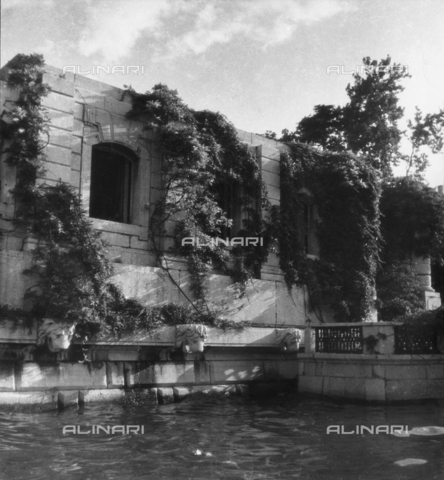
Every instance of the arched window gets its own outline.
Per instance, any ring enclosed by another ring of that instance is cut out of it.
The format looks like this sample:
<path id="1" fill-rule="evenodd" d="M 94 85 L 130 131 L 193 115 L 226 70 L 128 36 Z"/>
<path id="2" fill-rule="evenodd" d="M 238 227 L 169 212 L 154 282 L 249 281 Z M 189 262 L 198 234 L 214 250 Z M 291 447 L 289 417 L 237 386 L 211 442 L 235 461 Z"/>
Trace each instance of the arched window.
<path id="1" fill-rule="evenodd" d="M 124 223 L 131 223 L 132 196 L 133 184 L 137 157 L 128 147 L 113 143 L 100 143 L 92 146 L 91 173 L 91 181 L 89 215 L 90 217 Z"/>

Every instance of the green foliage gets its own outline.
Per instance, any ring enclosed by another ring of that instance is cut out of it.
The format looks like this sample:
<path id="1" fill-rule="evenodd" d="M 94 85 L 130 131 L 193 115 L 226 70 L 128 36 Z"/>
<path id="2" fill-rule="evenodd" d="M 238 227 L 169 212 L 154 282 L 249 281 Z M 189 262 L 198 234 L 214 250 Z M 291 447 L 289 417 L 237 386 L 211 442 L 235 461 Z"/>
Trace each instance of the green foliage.
<path id="1" fill-rule="evenodd" d="M 246 322 L 238 324 L 222 319 L 220 310 L 172 304 L 147 307 L 132 299 L 126 299 L 118 287 L 108 281 L 113 270 L 106 256 L 106 246 L 99 232 L 94 230 L 73 189 L 64 182 L 54 186 L 36 185 L 37 176 L 42 174 L 44 161 L 42 135 L 46 132 L 48 119 L 41 105 L 41 98 L 48 93 L 48 87 L 41 84 L 44 61 L 42 56 L 34 55 L 28 56 L 22 55 L 11 65 L 9 85 L 20 89 L 20 97 L 12 113 L 6 134 L 10 141 L 8 162 L 17 168 L 17 181 L 13 193 L 18 200 L 17 223 L 26 225 L 29 234 L 38 239 L 38 245 L 34 253 L 34 262 L 28 273 L 35 274 L 38 282 L 25 293 L 34 302 L 31 313 L 12 310 L 7 306 L 0 306 L 0 315 L 20 321 L 29 318 L 48 316 L 60 321 L 71 321 L 77 323 L 76 334 L 84 339 L 101 332 L 118 336 L 141 330 L 150 331 L 164 325 L 196 323 L 224 328 L 245 328 Z M 228 223 L 209 190 L 223 170 L 221 165 L 210 165 L 211 160 L 219 159 L 218 154 L 221 147 L 203 127 L 197 137 L 199 122 L 218 131 L 232 169 L 226 176 L 232 178 L 249 193 L 253 187 L 241 178 L 242 174 L 252 175 L 249 180 L 256 178 L 256 188 L 260 183 L 257 167 L 247 149 L 234 139 L 235 130 L 221 115 L 203 111 L 196 119 L 176 94 L 160 84 L 153 89 L 153 97 L 144 103 L 153 122 L 159 126 L 159 134 L 164 147 L 170 149 L 165 156 L 166 174 L 171 187 L 158 207 L 152 223 L 161 225 L 166 219 L 159 219 L 159 214 L 167 212 L 167 216 L 182 210 L 191 211 L 197 227 L 203 232 L 214 234 L 220 231 L 220 225 Z M 199 252 L 190 255 L 190 264 L 194 277 L 207 273 L 209 260 L 223 260 L 224 252 Z M 170 120 L 188 122 L 186 130 L 179 130 L 171 125 Z M 196 295 L 202 297 L 204 293 L 199 282 L 195 286 Z M 244 160 L 235 166 L 237 157 Z"/>
<path id="2" fill-rule="evenodd" d="M 424 147 L 428 147 L 434 154 L 441 152 L 444 145 L 444 110 L 440 110 L 438 114 L 426 114 L 424 117 L 420 109 L 416 107 L 414 122 L 408 120 L 408 133 L 406 134 L 411 146 L 411 151 L 409 155 L 402 155 L 401 159 L 407 163 L 407 176 L 411 173 L 420 178 L 422 174 L 428 165 L 428 157 L 424 151 Z"/>
<path id="3" fill-rule="evenodd" d="M 380 201 L 382 245 L 380 256 L 382 261 L 379 266 L 377 278 L 379 320 L 390 321 L 406 315 L 417 313 L 425 308 L 415 270 L 412 263 L 415 257 L 431 257 L 436 265 L 444 265 L 444 197 L 421 181 L 410 177 L 391 179 L 384 184 Z"/>
<path id="4" fill-rule="evenodd" d="M 402 66 L 391 62 L 391 57 L 386 58 L 378 62 L 367 57 L 363 58 L 364 74 L 354 73 L 354 84 L 347 86 L 346 91 L 350 101 L 343 107 L 331 105 L 315 105 L 313 115 L 305 117 L 299 122 L 295 131 L 283 130 L 281 140 L 285 142 L 298 141 L 315 145 L 327 150 L 338 152 L 350 151 L 357 155 L 361 155 L 387 179 L 392 178 L 392 167 L 402 161 L 406 162 L 409 174 L 414 173 L 419 177 L 428 165 L 427 148 L 435 154 L 442 150 L 444 143 L 444 111 L 440 110 L 438 114 L 428 114 L 424 116 L 418 108 L 413 121 L 409 121 L 407 131 L 401 131 L 398 124 L 404 114 L 404 109 L 399 106 L 399 95 L 404 89 L 400 82 L 410 76 Z M 400 143 L 403 137 L 412 145 L 410 154 L 401 154 Z"/>
<path id="5" fill-rule="evenodd" d="M 401 321 L 402 325 L 398 329 L 399 333 L 403 338 L 406 343 L 407 351 L 422 350 L 423 353 L 439 353 L 444 354 L 444 308 L 441 307 L 435 310 L 419 312 L 396 320 Z"/>
<path id="6" fill-rule="evenodd" d="M 387 265 L 383 265 L 378 271 L 376 279 L 376 286 L 378 295 L 377 304 L 378 312 L 380 321 L 392 321 L 404 316 L 418 313 L 425 308 L 424 302 L 418 279 L 413 265 L 407 261 L 402 262 L 398 261 L 394 261 Z"/>
<path id="7" fill-rule="evenodd" d="M 41 105 L 41 98 L 47 95 L 49 91 L 48 86 L 42 83 L 42 73 L 43 59 L 41 55 L 33 54 L 29 56 L 19 54 L 9 65 L 8 85 L 19 89 L 20 93 L 13 109 L 8 115 L 7 125 L 4 132 L 5 137 L 11 142 L 9 146 L 3 153 L 8 153 L 7 163 L 17 168 L 17 181 L 12 193 L 20 202 L 19 215 L 26 216 L 31 214 L 33 197 L 35 190 L 35 182 L 38 173 L 43 173 L 44 155 L 41 154 L 45 144 L 41 138 L 47 133 L 47 126 L 48 120 L 46 111 Z"/>
<path id="8" fill-rule="evenodd" d="M 368 317 L 373 302 L 374 284 L 380 239 L 379 230 L 379 207 L 380 183 L 378 173 L 362 160 L 349 154 L 317 153 L 305 145 L 294 143 L 291 155 L 283 155 L 281 162 L 281 219 L 279 227 L 280 235 L 280 264 L 288 286 L 296 284 L 307 286 L 310 296 L 311 307 L 321 316 L 321 306 L 331 307 L 340 321 L 361 321 Z M 299 240 L 299 229 L 297 212 L 300 207 L 301 196 L 307 195 L 304 189 L 310 192 L 312 202 L 317 208 L 320 219 L 317 224 L 317 234 L 320 252 L 319 259 L 308 258 Z"/>
<path id="9" fill-rule="evenodd" d="M 261 265 L 267 258 L 272 242 L 267 214 L 271 208 L 265 194 L 259 167 L 255 158 L 250 152 L 247 146 L 239 141 L 235 127 L 221 114 L 208 111 L 193 111 L 186 106 L 175 90 L 170 90 L 166 85 L 159 84 L 143 95 L 129 90 L 133 98 L 133 109 L 128 113 L 129 118 L 140 117 L 145 123 L 147 128 L 154 128 L 163 157 L 162 173 L 164 179 L 161 197 L 155 204 L 150 223 L 153 245 L 157 243 L 164 230 L 165 222 L 171 219 L 176 221 L 176 252 L 187 257 L 189 270 L 192 275 L 191 288 L 196 300 L 195 306 L 199 309 L 208 307 L 206 300 L 206 284 L 209 273 L 213 267 L 230 274 L 243 294 L 246 282 L 257 275 Z M 241 229 L 236 232 L 231 232 L 231 236 L 264 237 L 264 246 L 236 248 L 229 252 L 217 245 L 208 244 L 212 238 L 221 236 L 232 228 L 233 220 L 223 198 L 229 190 L 232 205 L 242 205 L 244 219 Z M 202 245 L 180 245 L 180 240 L 185 237 L 197 237 Z M 158 247 L 158 255 L 161 262 L 163 253 Z M 233 266 L 229 266 L 230 259 Z"/>
<path id="10" fill-rule="evenodd" d="M 401 261 L 410 260 L 413 256 L 422 257 L 431 256 L 436 263 L 444 264 L 444 197 L 421 181 L 406 177 L 395 179 L 384 185 L 380 202 L 381 218 L 381 230 L 384 241 L 381 257 L 384 262 L 389 263 L 397 260 Z"/>
<path id="11" fill-rule="evenodd" d="M 0 322 L 11 321 L 14 329 L 20 326 L 32 328 L 34 317 L 32 313 L 25 311 L 22 309 L 16 308 L 6 305 L 0 304 Z"/>

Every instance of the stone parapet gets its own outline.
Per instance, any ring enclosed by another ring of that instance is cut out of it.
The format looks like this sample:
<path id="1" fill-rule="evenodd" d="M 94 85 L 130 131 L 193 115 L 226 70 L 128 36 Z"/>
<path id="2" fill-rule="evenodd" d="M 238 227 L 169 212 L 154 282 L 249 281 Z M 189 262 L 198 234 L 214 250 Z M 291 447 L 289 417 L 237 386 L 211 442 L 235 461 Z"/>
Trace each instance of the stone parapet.
<path id="1" fill-rule="evenodd" d="M 444 355 L 358 355 L 336 354 L 301 354 L 298 357 L 299 365 L 298 392 L 302 394 L 315 394 L 333 398 L 385 403 L 402 401 L 407 402 L 429 399 L 444 399 Z"/>

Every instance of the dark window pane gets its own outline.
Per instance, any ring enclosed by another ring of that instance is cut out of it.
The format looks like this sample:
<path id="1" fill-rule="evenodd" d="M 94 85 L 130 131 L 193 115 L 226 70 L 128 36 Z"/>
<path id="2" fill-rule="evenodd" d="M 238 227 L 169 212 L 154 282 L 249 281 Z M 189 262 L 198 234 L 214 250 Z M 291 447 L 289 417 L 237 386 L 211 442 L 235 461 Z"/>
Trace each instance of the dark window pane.
<path id="1" fill-rule="evenodd" d="M 125 156 L 119 153 L 98 145 L 93 147 L 91 174 L 90 213 L 90 217 L 119 222 L 126 223 L 130 222 L 130 206 L 131 190 L 132 162 Z"/>

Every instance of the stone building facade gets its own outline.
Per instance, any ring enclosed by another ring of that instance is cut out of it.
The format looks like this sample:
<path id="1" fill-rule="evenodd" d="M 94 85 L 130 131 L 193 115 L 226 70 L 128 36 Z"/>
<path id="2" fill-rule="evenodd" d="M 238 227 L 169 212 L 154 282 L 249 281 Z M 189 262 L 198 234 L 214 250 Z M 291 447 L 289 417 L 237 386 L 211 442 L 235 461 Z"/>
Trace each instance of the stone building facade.
<path id="1" fill-rule="evenodd" d="M 155 256 L 149 247 L 148 234 L 150 212 L 161 187 L 161 153 L 156 148 L 153 132 L 144 130 L 141 121 L 127 119 L 125 115 L 131 108 L 131 100 L 123 90 L 46 65 L 43 81 L 51 86 L 51 93 L 42 100 L 50 118 L 48 142 L 44 152 L 47 157 L 44 174 L 37 182 L 53 185 L 60 181 L 69 183 L 78 191 L 84 208 L 89 214 L 94 227 L 101 232 L 108 245 L 109 258 L 114 262 L 114 280 L 121 286 L 125 296 L 137 298 L 149 305 L 170 302 L 187 302 L 180 292 L 162 273 Z M 213 275 L 210 281 L 210 298 L 226 302 L 229 317 L 234 320 L 248 320 L 260 326 L 303 326 L 311 315 L 307 308 L 303 289 L 295 289 L 290 296 L 279 268 L 277 254 L 271 253 L 262 268 L 260 278 L 249 285 L 246 297 L 240 300 L 228 293 L 231 282 L 227 276 Z M 23 307 L 23 294 L 28 285 L 22 270 L 28 263 L 32 246 L 13 222 L 15 206 L 10 190 L 15 185 L 15 172 L 2 159 L 1 168 L 2 183 L 0 205 L 1 252 L 2 270 L 0 288 L 0 301 L 16 307 Z M 280 198 L 280 152 L 285 146 L 273 140 L 238 130 L 239 139 L 247 144 L 256 156 L 271 204 L 279 204 Z M 178 258 L 169 258 L 169 263 L 176 281 L 183 291 L 189 294 L 188 279 L 185 262 Z M 19 94 L 6 86 L 7 65 L 3 70 L 1 88 L 1 108 L 4 116 Z M 172 240 L 167 237 L 163 243 L 166 250 Z M 108 192 L 103 190 L 104 184 L 113 186 Z M 106 197 L 112 189 L 115 198 Z"/>
<path id="2" fill-rule="evenodd" d="M 313 331 L 320 321 L 309 309 L 306 288 L 287 289 L 276 253 L 271 253 L 262 267 L 259 277 L 248 284 L 246 294 L 241 297 L 237 294 L 229 277 L 214 272 L 209 279 L 209 299 L 224 306 L 227 320 L 252 322 L 252 327 L 242 332 L 226 332 L 208 328 L 195 342 L 205 344 L 205 350 L 188 354 L 187 333 L 178 327 L 166 327 L 155 333 L 123 337 L 119 340 L 103 337 L 91 344 L 74 345 L 66 352 L 52 352 L 38 362 L 26 353 L 38 340 L 38 325 L 17 329 L 9 319 L 0 319 L 0 405 L 48 409 L 97 401 L 122 399 L 126 392 L 136 389 L 143 392 L 147 401 L 166 403 L 180 398 L 191 391 L 212 390 L 228 393 L 244 393 L 248 387 L 260 391 L 296 387 L 300 376 L 300 392 L 332 394 L 323 379 L 311 379 L 313 335 L 304 333 L 308 323 Z M 144 128 L 143 122 L 125 117 L 132 106 L 131 99 L 123 90 L 46 65 L 43 81 L 52 91 L 42 101 L 51 119 L 45 152 L 45 171 L 37 181 L 49 185 L 66 182 L 75 189 L 95 229 L 99 230 L 108 244 L 108 255 L 114 267 L 113 279 L 127 298 L 136 298 L 146 305 L 173 303 L 186 305 L 191 296 L 190 279 L 185 260 L 166 253 L 172 241 L 172 224 L 167 225 L 163 245 L 173 281 L 159 263 L 149 243 L 149 218 L 162 187 L 161 170 L 162 152 L 158 150 L 153 132 Z M 0 303 L 26 309 L 25 292 L 36 281 L 25 273 L 32 261 L 35 241 L 13 222 L 16 210 L 15 201 L 10 191 L 15 186 L 16 174 L 2 156 L 0 163 Z M 280 155 L 286 146 L 274 140 L 239 130 L 238 137 L 255 154 L 270 203 L 280 204 Z M 0 72 L 0 119 L 5 121 L 19 93 L 6 85 L 7 65 Z M 307 211 L 306 247 L 309 254 L 317 254 L 313 211 Z M 350 387 L 340 394 L 348 398 L 374 399 L 371 374 L 367 396 Z M 430 267 L 420 266 L 425 289 L 429 290 Z M 366 360 L 379 363 L 377 356 L 368 354 Z M 299 345 L 305 345 L 306 354 L 298 353 Z M 314 380 L 321 385 L 316 391 L 311 388 Z M 328 379 L 329 385 L 336 385 L 336 381 Z M 383 396 L 376 399 L 383 401 L 390 397 Z M 185 354 L 177 355 L 178 348 Z"/>

